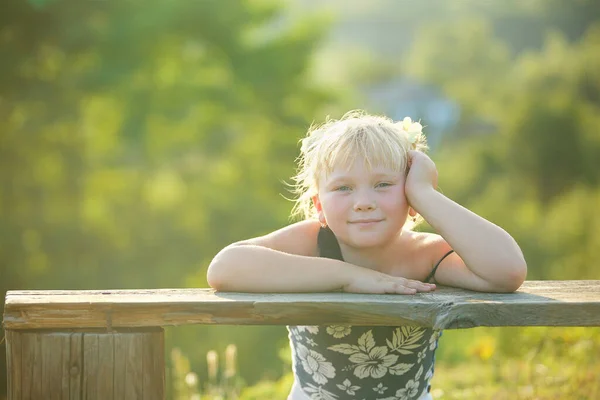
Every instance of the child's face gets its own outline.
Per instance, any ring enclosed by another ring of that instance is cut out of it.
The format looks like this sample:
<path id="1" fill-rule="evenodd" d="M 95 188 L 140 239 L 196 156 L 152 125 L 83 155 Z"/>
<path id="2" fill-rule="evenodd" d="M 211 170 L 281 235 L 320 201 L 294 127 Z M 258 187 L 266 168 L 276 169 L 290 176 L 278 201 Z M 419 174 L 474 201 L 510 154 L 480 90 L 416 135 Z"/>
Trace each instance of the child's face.
<path id="1" fill-rule="evenodd" d="M 349 246 L 357 248 L 383 245 L 396 237 L 404 225 L 408 212 L 408 203 L 404 192 L 405 174 L 385 167 L 375 167 L 370 169 L 361 161 L 357 161 L 349 169 L 341 168 L 335 169 L 328 175 L 322 174 L 319 181 L 319 191 L 316 203 L 318 211 L 323 214 L 328 225 L 335 234 L 339 241 Z"/>

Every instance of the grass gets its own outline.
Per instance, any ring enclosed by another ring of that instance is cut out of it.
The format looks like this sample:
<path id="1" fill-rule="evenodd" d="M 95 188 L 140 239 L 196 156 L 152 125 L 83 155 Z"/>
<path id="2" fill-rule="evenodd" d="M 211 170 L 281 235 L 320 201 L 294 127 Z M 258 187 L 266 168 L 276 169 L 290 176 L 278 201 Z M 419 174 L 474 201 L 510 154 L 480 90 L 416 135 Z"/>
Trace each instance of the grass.
<path id="1" fill-rule="evenodd" d="M 436 365 L 436 370 L 432 383 L 433 389 L 432 396 L 437 399 L 492 399 L 496 400 L 507 399 L 540 400 L 561 399 L 600 399 L 600 330 L 596 328 L 522 328 L 482 329 L 467 333 L 446 331 L 443 337 L 440 350 L 441 358 Z M 454 359 L 455 355 L 450 352 L 444 360 L 443 346 L 449 346 L 456 349 L 458 343 L 462 345 L 464 358 L 458 360 Z"/>
<path id="2" fill-rule="evenodd" d="M 459 399 L 464 400 L 473 399 L 492 399 L 496 400 L 513 399 L 533 400 L 568 399 L 578 399 L 587 400 L 600 398 L 600 368 L 596 365 L 587 365 L 556 360 L 545 363 L 538 362 L 532 363 L 522 360 L 509 359 L 490 362 L 475 362 L 454 366 L 441 364 L 436 367 L 436 373 L 432 382 L 434 388 L 432 392 L 434 399 Z"/>
<path id="3" fill-rule="evenodd" d="M 600 399 L 600 328 L 478 328 L 468 330 L 446 331 L 441 339 L 432 385 L 432 395 L 434 399 L 489 400 L 580 400 Z M 234 345 L 230 345 L 225 353 L 225 360 L 220 369 L 216 352 L 209 352 L 207 359 L 209 374 L 203 382 L 189 369 L 189 360 L 175 348 L 171 358 L 173 399 L 180 400 L 285 400 L 294 379 L 289 372 L 276 381 L 263 381 L 251 386 L 245 386 L 243 378 L 237 375 L 235 367 L 237 352 Z M 290 349 L 282 349 L 285 355 Z"/>

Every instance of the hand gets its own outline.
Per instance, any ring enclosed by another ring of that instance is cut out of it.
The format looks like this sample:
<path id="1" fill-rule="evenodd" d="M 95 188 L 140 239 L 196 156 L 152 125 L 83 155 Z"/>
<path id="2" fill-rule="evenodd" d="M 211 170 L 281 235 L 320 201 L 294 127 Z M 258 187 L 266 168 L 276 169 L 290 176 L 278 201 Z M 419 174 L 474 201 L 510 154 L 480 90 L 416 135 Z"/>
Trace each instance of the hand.
<path id="1" fill-rule="evenodd" d="M 349 283 L 343 287 L 343 292 L 373 294 L 414 294 L 418 292 L 427 292 L 435 290 L 435 284 L 424 283 L 419 281 L 402 278 L 389 275 L 375 271 L 368 271 L 370 274 L 361 274 L 357 276 Z"/>
<path id="2" fill-rule="evenodd" d="M 411 150 L 407 153 L 409 157 L 408 161 L 409 169 L 405 184 L 405 194 L 410 204 L 414 208 L 414 203 L 419 194 L 431 189 L 435 190 L 437 187 L 438 172 L 434 162 L 425 153 L 418 151 Z"/>

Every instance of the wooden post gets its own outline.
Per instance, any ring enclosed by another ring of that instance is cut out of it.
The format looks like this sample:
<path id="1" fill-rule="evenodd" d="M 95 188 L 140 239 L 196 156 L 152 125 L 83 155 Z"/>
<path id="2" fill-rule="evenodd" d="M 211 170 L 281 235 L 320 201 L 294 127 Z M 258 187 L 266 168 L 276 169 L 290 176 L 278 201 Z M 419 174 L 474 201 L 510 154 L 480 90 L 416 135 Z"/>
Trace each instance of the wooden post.
<path id="1" fill-rule="evenodd" d="M 140 399 L 163 400 L 165 396 L 164 355 L 163 329 L 159 327 L 138 329 L 122 329 L 114 331 L 74 330 L 53 331 L 49 330 L 6 330 L 8 381 L 8 400 L 45 400 Z"/>

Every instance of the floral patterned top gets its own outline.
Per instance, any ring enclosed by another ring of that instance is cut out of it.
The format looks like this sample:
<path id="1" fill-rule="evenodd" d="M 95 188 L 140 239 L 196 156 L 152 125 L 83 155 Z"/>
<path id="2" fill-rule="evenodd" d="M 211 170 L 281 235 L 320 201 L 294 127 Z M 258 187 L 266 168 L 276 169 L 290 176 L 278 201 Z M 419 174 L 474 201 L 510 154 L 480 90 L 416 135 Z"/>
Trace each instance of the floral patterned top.
<path id="1" fill-rule="evenodd" d="M 361 399 L 388 400 L 406 400 L 417 399 L 425 392 L 429 392 L 430 388 L 429 382 L 433 374 L 435 354 L 441 331 L 426 328 L 410 326 L 288 326 L 289 336 L 293 359 L 293 368 L 296 381 L 308 398 L 315 400 Z M 325 227 L 319 234 L 319 248 L 322 256 L 342 260 L 341 251 L 333 233 Z"/>

